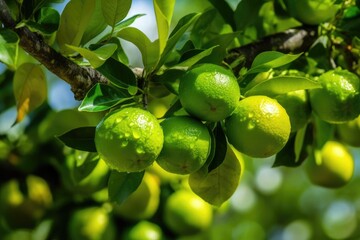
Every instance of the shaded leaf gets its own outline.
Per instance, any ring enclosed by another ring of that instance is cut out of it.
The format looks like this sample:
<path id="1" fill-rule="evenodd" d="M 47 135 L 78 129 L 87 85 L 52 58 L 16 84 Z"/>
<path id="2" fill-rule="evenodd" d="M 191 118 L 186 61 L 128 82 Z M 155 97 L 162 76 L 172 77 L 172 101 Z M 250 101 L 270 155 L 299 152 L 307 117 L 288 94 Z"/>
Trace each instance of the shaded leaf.
<path id="1" fill-rule="evenodd" d="M 107 26 L 107 24 L 103 15 L 101 5 L 101 1 L 103 0 L 94 0 L 96 1 L 95 6 L 95 8 L 85 30 L 82 38 L 81 43 L 84 44 L 90 41 L 104 31 Z"/>
<path id="2" fill-rule="evenodd" d="M 217 123 L 217 124 L 213 132 L 215 141 L 215 153 L 213 158 L 208 166 L 208 172 L 210 172 L 215 169 L 222 164 L 225 159 L 227 152 L 227 148 L 228 148 L 227 144 L 227 140 L 223 129 L 220 123 Z"/>
<path id="3" fill-rule="evenodd" d="M 161 54 L 165 48 L 169 34 L 169 31 L 172 17 L 175 3 L 175 0 L 153 0 L 155 13 L 158 32 L 159 46 L 159 55 L 162 55 Z"/>
<path id="4" fill-rule="evenodd" d="M 96 149 L 94 140 L 95 136 L 95 127 L 82 127 L 74 129 L 73 129 L 59 136 L 56 137 L 67 146 L 76 149 L 84 151 L 92 152 L 96 152 L 97 150 Z"/>
<path id="5" fill-rule="evenodd" d="M 120 21 L 125 18 L 129 11 L 131 6 L 131 0 L 101 0 L 101 4 L 103 15 L 107 24 L 113 27 Z"/>
<path id="6" fill-rule="evenodd" d="M 18 44 L 19 42 L 19 38 L 17 34 L 11 30 L 7 29 L 0 29 L 0 61 L 5 64 L 11 69 L 16 69 L 16 65 L 17 61 L 19 48 Z"/>
<path id="7" fill-rule="evenodd" d="M 128 27 L 121 30 L 117 33 L 117 36 L 134 44 L 140 51 L 142 56 L 142 60 L 145 68 L 149 71 L 150 71 L 154 68 L 157 63 L 159 59 L 159 41 L 157 40 L 153 42 L 151 42 L 147 36 L 142 32 L 139 29 L 131 27 Z"/>
<path id="8" fill-rule="evenodd" d="M 227 1 L 223 0 L 222 1 L 216 0 L 209 0 L 209 1 L 220 14 L 225 21 L 227 23 L 231 26 L 233 30 L 236 30 L 236 25 L 234 17 L 234 12 L 229 5 Z"/>
<path id="9" fill-rule="evenodd" d="M 73 0 L 68 2 L 61 15 L 60 21 L 60 25 L 57 34 L 57 40 L 59 44 L 60 48 L 65 54 L 69 54 L 73 52 L 73 51 L 67 48 L 66 44 L 74 46 L 79 46 L 81 42 L 84 33 L 87 28 L 88 24 L 91 20 L 92 15 L 95 9 L 96 4 L 96 0 Z"/>
<path id="10" fill-rule="evenodd" d="M 226 154 L 225 159 L 222 164 L 208 173 L 206 169 L 201 169 L 194 173 L 190 174 L 189 179 L 189 184 L 193 192 L 212 205 L 219 206 L 231 197 L 235 191 L 238 186 L 242 169 L 242 167 L 240 164 L 240 155 L 235 154 L 235 150 L 230 146 L 228 146 Z"/>
<path id="11" fill-rule="evenodd" d="M 258 14 L 263 3 L 263 0 L 242 0 L 237 6 L 234 13 L 234 17 L 236 25 L 236 30 L 243 30 L 248 26 L 254 24 L 257 19 Z"/>
<path id="12" fill-rule="evenodd" d="M 108 184 L 108 192 L 110 201 L 119 204 L 123 203 L 130 195 L 132 193 L 138 188 L 142 181 L 144 175 L 144 171 L 138 172 L 134 172 L 130 173 L 120 172 L 113 170 L 111 172 Z"/>
<path id="13" fill-rule="evenodd" d="M 124 90 L 110 86 L 112 85 L 107 85 L 98 83 L 92 87 L 86 95 L 79 107 L 79 111 L 97 112 L 102 111 L 108 110 L 116 105 L 124 102 L 133 98 L 126 90 Z"/>
<path id="14" fill-rule="evenodd" d="M 45 75 L 41 67 L 37 64 L 28 63 L 24 63 L 17 69 L 14 76 L 13 89 L 17 105 L 17 122 L 21 121 L 25 116 L 33 110 L 41 105 L 45 100 L 47 96 L 47 86 L 46 82 Z"/>
<path id="15" fill-rule="evenodd" d="M 261 82 L 256 85 L 248 90 L 245 94 L 246 97 L 254 95 L 263 95 L 271 97 L 275 97 L 277 95 L 284 94 L 288 92 L 299 90 L 318 88 L 322 86 L 317 82 L 308 78 L 299 76 L 279 76 Z"/>
<path id="16" fill-rule="evenodd" d="M 107 59 L 111 57 L 116 50 L 118 45 L 114 44 L 106 44 L 92 51 L 88 49 L 69 45 L 65 45 L 69 48 L 79 53 L 85 58 L 89 61 L 92 67 L 97 68 L 101 66 Z"/>
<path id="17" fill-rule="evenodd" d="M 60 19 L 60 14 L 54 9 L 50 7 L 42 7 L 37 17 L 37 22 L 31 21 L 26 22 L 26 25 L 33 31 L 39 31 L 44 34 L 51 34 L 58 30 Z"/>
<path id="18" fill-rule="evenodd" d="M 218 47 L 219 46 L 214 46 L 212 47 L 202 51 L 195 55 L 179 63 L 172 67 L 170 68 L 179 68 L 190 67 L 192 66 L 204 58 L 210 55 L 214 49 Z"/>
<path id="19" fill-rule="evenodd" d="M 105 63 L 98 68 L 96 69 L 100 72 L 107 78 L 115 85 L 121 88 L 127 89 L 130 86 L 137 87 L 137 81 L 135 76 L 133 72 L 129 67 L 122 63 L 112 58 L 108 58 Z"/>

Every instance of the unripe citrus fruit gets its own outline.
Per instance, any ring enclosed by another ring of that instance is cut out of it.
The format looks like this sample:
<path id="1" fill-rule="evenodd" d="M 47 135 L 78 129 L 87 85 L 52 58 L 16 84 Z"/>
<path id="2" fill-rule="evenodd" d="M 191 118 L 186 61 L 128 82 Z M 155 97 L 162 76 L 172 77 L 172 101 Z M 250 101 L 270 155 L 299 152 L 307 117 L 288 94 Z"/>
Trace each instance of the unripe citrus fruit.
<path id="1" fill-rule="evenodd" d="M 225 120 L 226 134 L 230 143 L 239 151 L 249 156 L 262 158 L 271 156 L 279 152 L 285 145 L 289 138 L 291 126 L 290 121 L 285 109 L 274 99 L 264 96 L 250 96 L 240 101 L 234 113 L 230 117 Z"/>
<path id="2" fill-rule="evenodd" d="M 18 180 L 14 179 L 7 182 L 0 188 L 0 214 L 4 219 L 8 227 L 13 229 L 22 228 L 33 228 L 42 218 L 52 203 L 52 194 L 48 185 L 45 180 L 37 176 L 30 175 L 26 178 L 25 185 L 26 183 L 27 193 L 22 193 L 20 183 Z"/>
<path id="3" fill-rule="evenodd" d="M 351 179 L 353 175 L 354 169 L 354 160 L 352 156 L 345 146 L 338 142 L 334 141 L 328 141 L 323 147 L 320 151 L 311 153 L 309 157 L 306 161 L 306 171 L 308 176 L 310 180 L 313 184 L 329 188 L 336 188 L 341 187 L 348 183 Z M 318 157 L 314 156 L 319 153 Z"/>
<path id="4" fill-rule="evenodd" d="M 114 240 L 116 235 L 115 227 L 113 221 L 105 209 L 98 207 L 87 207 L 89 208 L 78 209 L 71 215 L 69 223 L 68 228 L 69 239 L 74 240 Z"/>
<path id="5" fill-rule="evenodd" d="M 236 78 L 231 72 L 220 66 L 212 64 L 202 64 L 196 66 L 188 71 L 186 74 L 181 77 L 179 87 L 179 98 L 182 105 L 187 112 L 196 117 L 202 120 L 209 121 L 219 121 L 224 119 L 230 115 L 234 110 L 240 97 L 240 89 Z"/>
<path id="6" fill-rule="evenodd" d="M 304 127 L 308 122 L 310 118 L 311 114 L 311 108 L 309 100 L 307 94 L 305 90 L 297 90 L 299 91 L 288 92 L 290 93 L 280 95 L 276 97 L 276 99 L 285 109 L 290 119 L 291 127 L 291 132 L 295 132 Z"/>
<path id="7" fill-rule="evenodd" d="M 155 176 L 151 174 L 146 172 L 141 183 L 137 189 L 120 205 L 114 204 L 114 214 L 123 218 L 133 220 L 139 220 L 151 218 L 156 212 L 158 208 L 160 199 L 160 186 Z"/>
<path id="8" fill-rule="evenodd" d="M 342 124 L 338 124 L 337 126 L 337 130 L 338 136 L 340 141 L 350 146 L 356 147 L 360 147 L 360 117 L 357 117 L 357 118 L 351 121 Z"/>
<path id="9" fill-rule="evenodd" d="M 290 15 L 301 22 L 307 24 L 312 25 L 316 25 L 321 23 L 332 19 L 340 8 L 340 4 L 334 4 L 335 0 L 285 0 L 286 5 Z"/>
<path id="10" fill-rule="evenodd" d="M 163 145 L 163 134 L 162 129 L 157 119 L 150 112 L 137 108 L 124 108 L 109 114 L 100 122 L 96 128 L 95 139 L 96 148 L 100 156 L 108 165 L 111 168 L 121 172 L 132 172 L 141 171 L 152 164 L 159 154 Z"/>
<path id="11" fill-rule="evenodd" d="M 161 229 L 160 226 L 154 223 L 148 221 L 142 220 L 133 226 L 129 229 L 127 231 L 122 239 L 127 240 L 162 240 L 163 238 L 163 234 Z"/>
<path id="12" fill-rule="evenodd" d="M 193 234 L 198 232 L 204 230 L 210 226 L 212 222 L 213 212 L 212 206 L 207 203 L 195 194 L 188 190 L 178 190 L 168 197 L 165 204 L 164 209 L 163 215 L 164 221 L 168 228 L 178 234 L 183 235 Z"/>
<path id="13" fill-rule="evenodd" d="M 310 89 L 310 100 L 312 108 L 319 118 L 330 123 L 343 123 L 355 119 L 360 113 L 360 81 L 358 76 L 346 70 L 336 69 L 327 72 L 321 75 L 318 80 L 322 87 L 323 88 Z"/>
<path id="14" fill-rule="evenodd" d="M 171 117 L 161 122 L 164 134 L 164 144 L 161 152 L 156 161 L 163 169 L 172 173 L 181 174 L 188 174 L 196 171 L 201 168 L 206 161 L 209 155 L 211 147 L 211 136 L 207 127 L 202 122 L 187 116 L 174 116 L 176 117 Z"/>

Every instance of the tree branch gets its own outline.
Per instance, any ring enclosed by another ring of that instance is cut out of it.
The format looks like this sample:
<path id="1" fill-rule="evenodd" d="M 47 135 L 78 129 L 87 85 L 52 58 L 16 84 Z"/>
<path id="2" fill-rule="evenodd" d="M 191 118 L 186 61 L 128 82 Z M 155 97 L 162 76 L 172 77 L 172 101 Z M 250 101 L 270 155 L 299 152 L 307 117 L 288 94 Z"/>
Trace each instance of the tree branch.
<path id="1" fill-rule="evenodd" d="M 229 51 L 229 55 L 223 60 L 230 65 L 236 61 L 240 63 L 235 67 L 234 72 L 236 73 L 243 67 L 250 67 L 255 57 L 260 53 L 266 51 L 277 51 L 285 53 L 299 53 L 308 50 L 318 37 L 317 26 L 303 26 L 300 28 L 290 29 L 283 32 L 270 35 L 263 38 L 255 42 L 232 49 Z"/>
<path id="2" fill-rule="evenodd" d="M 8 7 L 4 0 L 0 0 L 0 20 L 5 27 L 11 29 L 17 33 L 20 39 L 20 46 L 27 52 L 36 59 L 48 69 L 60 78 L 67 82 L 71 86 L 71 90 L 73 91 L 75 99 L 79 100 L 83 99 L 88 90 L 96 83 L 108 83 L 108 80 L 95 69 L 88 67 L 82 67 L 62 55 L 49 46 L 40 35 L 30 31 L 27 27 L 16 28 L 16 23 L 11 15 Z"/>

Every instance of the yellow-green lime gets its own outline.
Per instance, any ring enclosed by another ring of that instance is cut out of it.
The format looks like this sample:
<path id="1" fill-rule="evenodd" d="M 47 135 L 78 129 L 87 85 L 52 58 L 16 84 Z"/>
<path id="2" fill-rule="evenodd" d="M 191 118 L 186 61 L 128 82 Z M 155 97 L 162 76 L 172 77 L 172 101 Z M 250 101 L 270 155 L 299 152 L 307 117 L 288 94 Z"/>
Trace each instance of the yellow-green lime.
<path id="1" fill-rule="evenodd" d="M 160 226 L 152 222 L 144 220 L 142 220 L 131 227 L 126 231 L 122 239 L 127 240 L 162 240 L 163 238 L 163 234 Z"/>
<path id="2" fill-rule="evenodd" d="M 311 114 L 311 108 L 307 93 L 305 90 L 297 90 L 299 91 L 288 92 L 288 93 L 277 96 L 276 99 L 285 109 L 290 119 L 291 127 L 291 132 L 295 132 L 304 127 L 309 121 Z"/>
<path id="3" fill-rule="evenodd" d="M 116 236 L 116 232 L 114 223 L 111 217 L 108 213 L 106 209 L 98 207 L 88 207 L 86 208 L 78 209 L 74 211 L 70 217 L 70 220 L 68 226 L 68 235 L 70 240 L 114 240 Z"/>
<path id="4" fill-rule="evenodd" d="M 154 175 L 150 173 L 146 172 L 141 183 L 137 189 L 122 203 L 120 205 L 116 204 L 113 205 L 114 214 L 121 217 L 125 219 L 134 220 L 141 220 L 151 218 L 156 212 L 159 206 L 160 198 L 160 187 L 159 183 Z"/>
<path id="5" fill-rule="evenodd" d="M 172 173 L 181 174 L 188 174 L 196 171 L 201 168 L 208 158 L 211 148 L 211 136 L 209 130 L 202 122 L 187 116 L 177 116 L 168 118 L 161 122 L 161 127 L 163 128 L 164 136 L 164 144 L 161 152 L 156 161 L 163 169 Z"/>
<path id="6" fill-rule="evenodd" d="M 95 141 L 96 148 L 100 156 L 108 165 L 111 168 L 121 172 L 131 172 L 142 171 L 153 163 L 159 154 L 162 148 L 164 139 L 162 129 L 156 117 L 149 112 L 140 108 L 128 107 L 110 113 L 96 126 Z"/>
<path id="7" fill-rule="evenodd" d="M 357 118 L 351 121 L 342 124 L 338 124 L 337 127 L 337 132 L 339 140 L 344 143 L 350 146 L 356 147 L 360 147 L 360 117 L 357 117 Z"/>
<path id="8" fill-rule="evenodd" d="M 353 175 L 354 171 L 354 158 L 344 145 L 338 142 L 334 141 L 328 141 L 322 148 L 321 150 L 315 151 L 311 153 L 306 161 L 306 165 L 305 165 L 307 174 L 311 182 L 316 185 L 329 188 L 338 188 L 343 186 L 347 184 L 351 179 Z"/>
<path id="9" fill-rule="evenodd" d="M 230 143 L 239 151 L 249 156 L 254 157 L 262 158 L 271 156 L 279 152 L 286 144 L 289 138 L 291 126 L 290 121 L 285 109 L 275 100 L 266 96 L 250 96 L 240 101 L 234 113 L 230 117 L 225 120 L 226 134 Z"/>
<path id="10" fill-rule="evenodd" d="M 230 115 L 235 109 L 240 96 L 240 89 L 236 78 L 232 72 L 220 66 L 212 64 L 202 64 L 194 67 L 181 77 L 179 87 L 179 98 L 182 105 L 187 112 L 196 117 L 202 120 L 209 121 L 219 121 L 224 119 Z"/>
<path id="11" fill-rule="evenodd" d="M 310 89 L 310 98 L 311 106 L 313 110 L 319 118 L 330 123 L 343 123 L 354 119 L 360 115 L 360 80 L 358 76 L 346 70 L 336 69 L 335 70 L 331 70 L 323 74 L 318 78 L 318 82 L 321 84 L 322 88 Z"/>
<path id="12" fill-rule="evenodd" d="M 211 225 L 213 218 L 213 209 L 211 205 L 207 203 L 199 197 L 192 192 L 188 190 L 178 190 L 169 196 L 165 203 L 163 215 L 163 219 L 167 227 L 175 233 L 181 235 L 187 235 L 194 234 L 201 231 L 207 229 Z"/>

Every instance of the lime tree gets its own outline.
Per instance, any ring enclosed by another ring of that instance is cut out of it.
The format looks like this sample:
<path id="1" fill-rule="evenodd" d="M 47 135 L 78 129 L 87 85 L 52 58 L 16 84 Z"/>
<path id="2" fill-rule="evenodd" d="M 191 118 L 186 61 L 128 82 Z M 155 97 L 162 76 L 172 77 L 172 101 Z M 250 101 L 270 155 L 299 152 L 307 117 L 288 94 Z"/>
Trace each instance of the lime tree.
<path id="1" fill-rule="evenodd" d="M 100 156 L 108 165 L 111 168 L 121 172 L 134 172 L 143 170 L 154 162 L 161 150 L 163 145 L 163 131 L 157 119 L 149 112 L 140 108 L 128 107 L 110 113 L 96 126 L 95 142 L 96 148 Z"/>

